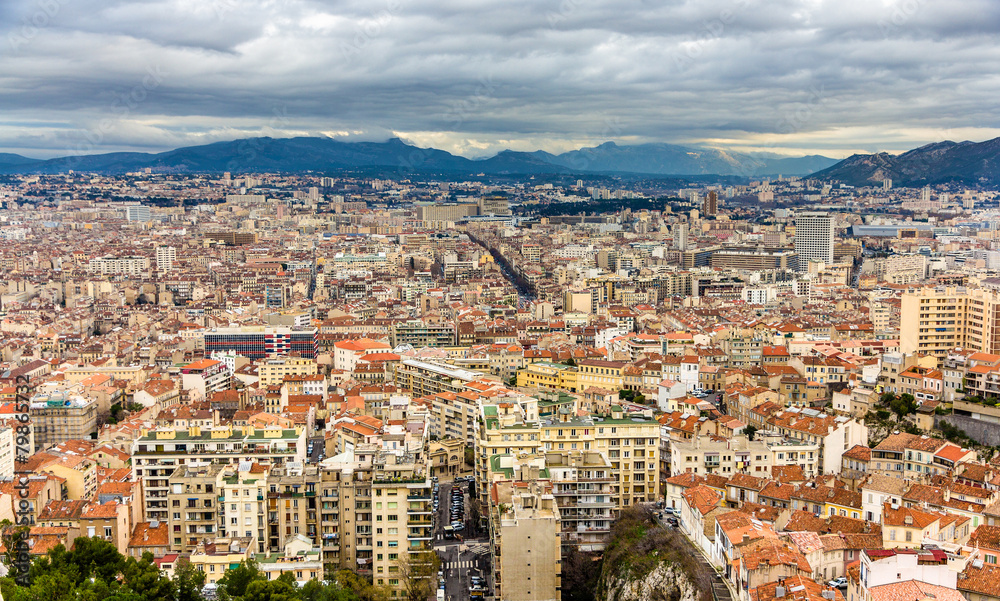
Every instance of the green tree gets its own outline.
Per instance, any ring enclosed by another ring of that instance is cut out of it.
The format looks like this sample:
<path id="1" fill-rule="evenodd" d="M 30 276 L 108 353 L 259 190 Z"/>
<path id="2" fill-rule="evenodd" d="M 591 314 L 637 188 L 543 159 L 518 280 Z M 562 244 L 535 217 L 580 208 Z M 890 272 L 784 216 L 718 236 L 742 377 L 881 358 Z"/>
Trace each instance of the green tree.
<path id="1" fill-rule="evenodd" d="M 202 596 L 201 591 L 205 583 L 206 577 L 205 573 L 195 568 L 187 558 L 182 558 L 175 564 L 173 583 L 176 589 L 176 597 L 177 601 L 202 601 Z"/>
<path id="2" fill-rule="evenodd" d="M 426 601 L 435 590 L 435 578 L 440 566 L 440 559 L 434 551 L 430 550 L 416 553 L 401 553 L 396 565 L 398 569 L 400 583 L 403 587 L 406 601 Z"/>
<path id="3" fill-rule="evenodd" d="M 748 440 L 753 441 L 758 428 L 752 425 L 748 425 L 742 432 L 747 436 Z"/>
<path id="4" fill-rule="evenodd" d="M 890 402 L 889 409 L 897 415 L 897 419 L 901 419 L 905 416 L 914 413 L 916 410 L 916 403 L 914 397 L 908 394 L 904 394 Z"/>
<path id="5" fill-rule="evenodd" d="M 563 363 L 568 366 L 574 367 L 578 366 L 574 358 L 572 356 Z"/>
<path id="6" fill-rule="evenodd" d="M 220 598 L 223 591 L 227 597 L 242 597 L 245 595 L 250 584 L 256 581 L 264 581 L 267 579 L 260 570 L 257 562 L 252 559 L 241 561 L 237 568 L 226 571 L 222 578 L 217 582 L 220 592 Z"/>
<path id="7" fill-rule="evenodd" d="M 255 579 L 248 583 L 245 593 L 241 596 L 243 601 L 299 601 L 299 594 L 293 572 L 286 572 L 272 582 L 265 579 Z"/>
<path id="8" fill-rule="evenodd" d="M 131 557 L 126 560 L 122 569 L 122 581 L 129 589 L 140 593 L 150 600 L 157 599 L 174 599 L 176 590 L 172 581 L 162 576 L 158 568 L 153 562 L 153 555 L 147 551 L 138 561 Z"/>
<path id="9" fill-rule="evenodd" d="M 879 398 L 879 403 L 884 406 L 888 406 L 896 397 L 894 393 L 888 392 L 884 392 Z"/>

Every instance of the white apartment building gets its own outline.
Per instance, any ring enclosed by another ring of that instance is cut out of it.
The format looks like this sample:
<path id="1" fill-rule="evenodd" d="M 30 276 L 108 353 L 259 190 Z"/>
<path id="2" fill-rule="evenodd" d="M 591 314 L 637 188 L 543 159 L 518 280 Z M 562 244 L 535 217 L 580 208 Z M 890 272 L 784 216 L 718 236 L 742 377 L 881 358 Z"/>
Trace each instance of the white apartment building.
<path id="1" fill-rule="evenodd" d="M 794 244 L 795 250 L 799 257 L 800 271 L 807 271 L 808 261 L 818 261 L 826 263 L 833 263 L 834 237 L 833 217 L 828 213 L 807 212 L 798 214 L 795 219 L 795 231 Z"/>
<path id="2" fill-rule="evenodd" d="M 133 256 L 119 257 L 106 256 L 91 259 L 88 265 L 88 271 L 103 275 L 122 274 L 138 276 L 149 270 L 151 260 L 147 257 L 137 257 Z"/>

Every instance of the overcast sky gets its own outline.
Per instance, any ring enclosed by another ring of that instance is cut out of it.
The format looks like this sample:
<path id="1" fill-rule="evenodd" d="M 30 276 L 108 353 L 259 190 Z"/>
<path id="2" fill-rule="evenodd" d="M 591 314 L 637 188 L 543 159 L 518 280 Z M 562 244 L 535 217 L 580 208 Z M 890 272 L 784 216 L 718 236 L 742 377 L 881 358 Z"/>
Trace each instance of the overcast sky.
<path id="1" fill-rule="evenodd" d="M 0 150 L 37 157 L 130 150 L 154 151 L 249 136 L 333 135 L 382 140 L 392 136 L 474 158 L 504 149 L 561 151 L 611 140 L 624 144 L 656 141 L 788 154 L 822 153 L 839 159 L 854 152 L 898 151 L 945 139 L 978 141 L 1000 136 L 1000 3 L 995 0 L 626 0 L 602 2 L 583 0 L 1 0 L 0 15 Z"/>

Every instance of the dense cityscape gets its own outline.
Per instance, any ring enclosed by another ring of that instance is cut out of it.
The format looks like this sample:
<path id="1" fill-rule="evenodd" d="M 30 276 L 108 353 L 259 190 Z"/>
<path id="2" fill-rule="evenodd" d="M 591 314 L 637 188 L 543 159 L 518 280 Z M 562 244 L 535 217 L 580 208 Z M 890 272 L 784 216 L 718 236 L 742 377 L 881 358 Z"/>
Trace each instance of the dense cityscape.
<path id="1" fill-rule="evenodd" d="M 278 174 L 169 175 L 146 170 L 119 176 L 77 173 L 7 176 L 0 185 L 0 350 L 0 413 L 0 496 L 6 599 L 53 598 L 58 577 L 76 578 L 75 594 L 107 598 L 97 566 L 121 566 L 116 585 L 135 591 L 142 577 L 163 588 L 156 598 L 301 599 L 439 599 L 639 599 L 984 601 L 1000 597 L 1000 322 L 1000 212 L 997 192 L 959 185 L 854 187 L 792 176 L 672 188 L 657 180 L 377 178 Z M 14 581 L 26 560 L 33 578 Z"/>

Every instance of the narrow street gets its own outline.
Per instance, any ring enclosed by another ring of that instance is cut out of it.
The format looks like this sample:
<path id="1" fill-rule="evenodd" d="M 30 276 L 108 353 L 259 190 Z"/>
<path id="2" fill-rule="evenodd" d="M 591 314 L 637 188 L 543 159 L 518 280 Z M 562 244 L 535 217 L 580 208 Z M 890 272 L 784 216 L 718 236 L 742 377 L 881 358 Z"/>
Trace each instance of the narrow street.
<path id="1" fill-rule="evenodd" d="M 679 534 L 679 538 L 689 549 L 690 555 L 694 557 L 701 568 L 711 574 L 712 582 L 712 591 L 715 601 L 734 601 L 732 590 L 723 577 L 712 565 L 702 550 L 695 545 L 683 532 L 679 527 L 675 531 Z M 666 523 L 665 519 L 662 516 L 657 518 L 662 526 L 668 528 L 674 529 Z"/>

